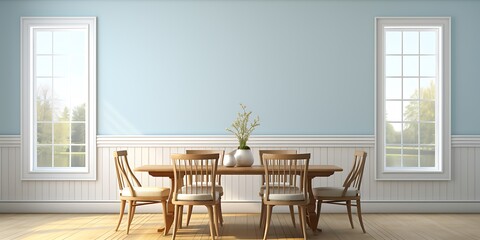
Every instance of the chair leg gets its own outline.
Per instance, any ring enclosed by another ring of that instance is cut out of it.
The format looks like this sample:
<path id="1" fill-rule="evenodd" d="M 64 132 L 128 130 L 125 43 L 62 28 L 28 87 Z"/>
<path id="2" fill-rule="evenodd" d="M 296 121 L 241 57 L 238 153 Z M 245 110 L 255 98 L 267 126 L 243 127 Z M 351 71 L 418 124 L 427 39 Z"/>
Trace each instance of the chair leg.
<path id="1" fill-rule="evenodd" d="M 215 232 L 216 236 L 219 236 L 219 225 L 218 227 L 219 223 L 218 224 L 219 217 L 218 208 L 218 204 L 214 205 L 213 208 L 214 222 Z"/>
<path id="2" fill-rule="evenodd" d="M 126 200 L 121 200 L 120 211 L 118 224 L 117 225 L 115 231 L 118 231 L 118 229 L 121 223 L 124 213 L 126 202 Z"/>
<path id="3" fill-rule="evenodd" d="M 180 205 L 175 205 L 174 214 L 173 231 L 172 236 L 172 240 L 175 240 L 177 231 L 178 229 L 178 223 L 179 217 Z"/>
<path id="4" fill-rule="evenodd" d="M 188 227 L 190 222 L 193 209 L 193 205 L 188 205 L 187 212 L 187 219 L 186 226 Z"/>
<path id="5" fill-rule="evenodd" d="M 185 206 L 181 205 L 180 206 L 179 216 L 179 220 L 178 224 L 179 222 L 179 226 L 180 230 L 182 228 L 183 216 L 183 207 Z"/>
<path id="6" fill-rule="evenodd" d="M 357 213 L 361 227 L 363 231 L 363 233 L 366 233 L 363 222 L 361 212 L 361 206 L 360 199 L 357 199 L 356 201 L 357 209 Z"/>
<path id="7" fill-rule="evenodd" d="M 346 205 L 349 219 L 352 229 L 354 229 L 354 227 L 352 219 L 351 203 L 351 202 L 349 199 L 347 202 L 346 200 Z"/>
<path id="8" fill-rule="evenodd" d="M 307 226 L 306 219 L 306 206 L 302 206 L 301 209 L 301 213 L 300 217 L 302 218 L 301 222 L 302 226 L 302 229 L 304 240 L 308 239 L 307 238 L 307 231 L 306 224 Z"/>
<path id="9" fill-rule="evenodd" d="M 134 212 L 134 202 L 136 201 L 128 201 L 129 206 L 128 217 L 127 230 L 127 234 L 129 234 L 129 231 L 131 223 L 133 218 Z"/>
<path id="10" fill-rule="evenodd" d="M 167 204 L 166 200 L 162 200 L 162 203 L 161 201 L 162 206 L 163 218 L 165 227 L 164 231 L 164 235 L 166 235 L 167 225 L 167 214 L 168 216 Z"/>
<path id="11" fill-rule="evenodd" d="M 218 206 L 219 212 L 219 220 L 220 226 L 224 227 L 223 226 L 223 221 L 224 223 L 222 210 L 221 206 L 222 206 L 221 202 L 221 198 L 220 197 Z"/>
<path id="12" fill-rule="evenodd" d="M 209 218 L 210 233 L 211 233 L 212 240 L 214 240 L 215 236 L 215 232 L 214 221 L 213 207 L 210 205 L 205 206 L 207 207 Z"/>
<path id="13" fill-rule="evenodd" d="M 293 205 L 289 205 L 290 213 L 292 221 L 293 226 L 295 229 L 296 225 L 295 227 L 296 224 L 295 223 L 295 218 L 294 209 Z"/>
<path id="14" fill-rule="evenodd" d="M 302 229 L 302 226 L 303 222 L 302 224 L 303 219 L 301 213 L 302 215 L 301 207 L 302 206 L 298 205 L 298 210 L 299 216 L 300 226 Z M 303 229 L 302 230 L 303 232 Z"/>
<path id="15" fill-rule="evenodd" d="M 265 213 L 265 209 L 266 207 L 262 199 L 261 206 L 260 221 L 259 227 L 262 228 L 263 224 L 264 226 Z"/>
<path id="16" fill-rule="evenodd" d="M 323 201 L 321 200 L 317 200 L 317 223 L 319 222 L 320 218 L 321 209 L 322 203 Z"/>
<path id="17" fill-rule="evenodd" d="M 222 212 L 221 211 L 220 203 L 219 203 L 215 205 L 215 208 L 217 212 L 216 221 L 217 222 L 219 226 L 223 226 L 221 216 Z"/>
<path id="18" fill-rule="evenodd" d="M 270 226 L 272 211 L 273 205 L 269 205 L 267 206 L 266 219 L 265 226 L 264 235 L 263 239 L 265 240 L 267 239 L 268 231 Z"/>

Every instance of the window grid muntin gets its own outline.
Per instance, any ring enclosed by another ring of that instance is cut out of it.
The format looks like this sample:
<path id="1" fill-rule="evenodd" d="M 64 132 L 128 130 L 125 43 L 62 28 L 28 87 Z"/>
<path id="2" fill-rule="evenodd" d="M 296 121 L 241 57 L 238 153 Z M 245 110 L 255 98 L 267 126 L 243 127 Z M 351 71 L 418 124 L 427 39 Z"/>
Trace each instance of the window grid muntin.
<path id="1" fill-rule="evenodd" d="M 434 123 L 439 121 L 438 101 L 439 75 L 441 66 L 439 62 L 441 54 L 440 47 L 440 38 L 439 27 L 386 27 L 382 30 L 385 37 L 387 32 L 401 32 L 400 45 L 401 53 L 391 53 L 387 54 L 386 47 L 387 38 L 384 37 L 383 49 L 384 61 L 383 91 L 386 93 L 386 82 L 387 78 L 395 78 L 400 79 L 401 85 L 400 84 L 401 99 L 388 99 L 384 94 L 384 102 L 393 101 L 399 101 L 401 104 L 401 121 L 387 121 L 387 117 L 386 104 L 384 104 L 384 128 L 383 132 L 384 146 L 383 150 L 384 158 L 384 166 L 385 170 L 400 171 L 426 171 L 437 170 L 441 168 L 441 164 L 439 160 L 438 148 L 437 144 L 439 136 L 438 127 L 436 123 L 435 128 L 435 144 L 423 144 L 421 138 L 421 123 Z M 421 53 L 421 32 L 431 32 L 435 32 L 435 53 L 431 54 Z M 418 54 L 409 53 L 404 53 L 404 32 L 418 32 Z M 401 64 L 401 76 L 391 76 L 387 75 L 385 69 L 387 56 L 397 56 L 401 57 L 400 66 Z M 436 76 L 429 76 L 421 75 L 421 56 L 435 56 L 435 68 Z M 400 144 L 387 144 L 387 123 L 401 123 L 400 136 Z M 435 79 L 435 99 L 422 99 L 421 92 L 421 79 Z M 404 127 L 405 123 L 417 123 L 417 144 L 404 144 Z M 421 150 L 427 147 L 435 147 L 435 167 L 421 167 Z M 418 79 L 417 84 L 418 95 L 416 99 L 410 98 L 404 99 L 404 79 L 414 78 Z M 435 102 L 435 121 L 430 121 L 421 120 L 420 106 L 422 102 Z M 401 156 L 400 161 L 401 167 L 387 167 L 387 147 L 400 147 L 400 152 Z M 418 58 L 417 62 L 418 76 L 404 76 L 404 56 L 414 56 Z M 413 147 L 417 147 L 417 167 L 404 167 L 405 159 L 404 157 L 405 147 Z M 404 117 L 405 114 L 404 105 L 405 101 L 414 101 L 418 102 L 417 107 L 417 121 L 406 121 Z M 397 31 L 392 31 L 393 28 Z"/>

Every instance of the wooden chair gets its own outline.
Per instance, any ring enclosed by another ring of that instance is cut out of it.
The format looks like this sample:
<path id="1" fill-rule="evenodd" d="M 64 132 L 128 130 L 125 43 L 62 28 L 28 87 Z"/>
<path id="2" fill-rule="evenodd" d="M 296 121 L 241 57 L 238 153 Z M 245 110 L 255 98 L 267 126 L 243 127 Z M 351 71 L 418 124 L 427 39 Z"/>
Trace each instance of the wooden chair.
<path id="1" fill-rule="evenodd" d="M 205 205 L 207 208 L 210 221 L 210 231 L 212 239 L 219 235 L 218 230 L 218 221 L 213 219 L 217 219 L 217 206 L 220 202 L 220 194 L 216 189 L 216 173 L 218 164 L 219 154 L 173 154 L 171 157 L 174 168 L 174 185 L 175 187 L 172 202 L 175 206 L 174 216 L 173 231 L 172 239 L 175 239 L 177 231 L 181 224 L 180 219 L 181 210 L 182 206 Z"/>
<path id="2" fill-rule="evenodd" d="M 217 175 L 216 179 L 217 185 L 215 186 L 216 190 L 220 193 L 220 203 L 216 206 L 219 206 L 217 210 L 219 214 L 217 215 L 218 219 L 217 220 L 220 224 L 220 226 L 223 226 L 223 217 L 221 207 L 221 198 L 223 195 L 223 188 L 221 185 L 221 175 Z M 187 155 L 188 154 L 219 154 L 219 165 L 223 167 L 223 164 L 224 150 L 186 150 Z M 193 207 L 193 205 L 189 205 L 187 209 L 187 219 L 186 226 L 188 226 L 191 218 Z M 182 214 L 183 216 L 183 207 L 181 207 Z M 182 222 L 181 218 L 179 222 Z M 191 181 L 191 179 L 188 180 Z"/>
<path id="3" fill-rule="evenodd" d="M 327 203 L 341 205 L 346 205 L 349 219 L 352 229 L 354 228 L 352 219 L 351 206 L 357 206 L 357 213 L 361 227 L 364 233 L 366 233 L 362 219 L 361 212 L 360 189 L 367 153 L 363 151 L 355 151 L 354 158 L 354 163 L 352 168 L 350 172 L 344 182 L 343 187 L 322 187 L 314 188 L 313 191 L 314 197 L 317 201 L 317 222 L 320 217 L 321 207 L 322 203 Z M 351 201 L 356 201 L 356 204 L 352 204 Z"/>
<path id="4" fill-rule="evenodd" d="M 295 154 L 298 152 L 295 150 L 259 150 L 260 159 L 260 163 L 263 167 L 263 154 Z M 261 212 L 260 219 L 260 228 L 262 228 L 262 225 L 265 221 L 265 211 L 266 207 L 262 200 Z M 265 177 L 266 176 L 262 175 L 262 185 L 259 193 L 259 197 L 263 199 L 264 192 L 266 187 L 265 182 Z M 292 205 L 289 206 L 292 223 L 295 229 L 295 218 L 294 209 Z"/>
<path id="5" fill-rule="evenodd" d="M 168 188 L 150 187 L 143 187 L 133 173 L 128 162 L 127 155 L 127 151 L 123 150 L 124 151 L 114 151 L 114 157 L 121 204 L 120 211 L 119 220 L 115 231 L 117 231 L 121 223 L 125 207 L 127 201 L 129 205 L 128 212 L 128 217 L 127 234 L 129 234 L 129 229 L 137 206 L 140 206 L 149 204 L 162 203 L 164 222 L 167 223 L 166 217 L 167 211 L 166 204 L 170 191 Z"/>
<path id="6" fill-rule="evenodd" d="M 297 205 L 299 209 L 300 222 L 304 239 L 307 239 L 306 228 L 306 208 L 309 201 L 308 193 L 307 180 L 308 167 L 310 158 L 310 154 L 263 154 L 263 158 L 265 173 L 265 180 L 266 186 L 263 198 L 263 202 L 267 207 L 266 220 L 265 224 L 264 239 L 268 238 L 267 237 L 270 224 L 273 206 L 278 205 L 285 205 L 292 206 Z"/>

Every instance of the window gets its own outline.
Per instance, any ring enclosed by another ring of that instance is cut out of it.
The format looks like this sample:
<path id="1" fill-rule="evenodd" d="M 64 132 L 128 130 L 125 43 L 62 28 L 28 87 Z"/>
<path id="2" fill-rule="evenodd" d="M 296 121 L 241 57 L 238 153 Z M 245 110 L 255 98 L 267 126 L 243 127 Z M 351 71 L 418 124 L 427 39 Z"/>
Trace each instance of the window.
<path id="1" fill-rule="evenodd" d="M 92 17 L 82 18 L 44 18 L 26 17 L 21 19 L 22 83 L 22 180 L 94 180 L 96 176 L 96 144 L 96 105 L 95 101 L 96 89 L 96 18 Z"/>
<path id="2" fill-rule="evenodd" d="M 377 180 L 450 180 L 450 18 L 376 18 L 376 140 L 377 162 Z"/>

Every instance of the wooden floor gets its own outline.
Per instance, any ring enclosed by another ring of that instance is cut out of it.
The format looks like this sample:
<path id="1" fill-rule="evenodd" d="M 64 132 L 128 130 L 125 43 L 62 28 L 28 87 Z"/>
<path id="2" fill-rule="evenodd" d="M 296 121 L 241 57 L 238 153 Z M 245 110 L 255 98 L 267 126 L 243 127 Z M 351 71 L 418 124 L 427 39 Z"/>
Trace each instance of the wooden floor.
<path id="1" fill-rule="evenodd" d="M 351 229 L 346 214 L 322 214 L 320 225 L 323 231 L 315 234 L 308 230 L 308 239 L 393 239 L 430 239 L 434 240 L 441 239 L 480 239 L 480 214 L 364 214 L 364 220 L 367 233 L 363 234 L 359 227 L 358 220 L 354 222 L 355 229 Z M 171 235 L 164 237 L 155 230 L 162 225 L 161 214 L 136 214 L 132 224 L 130 234 L 126 235 L 125 226 L 123 222 L 118 232 L 114 231 L 118 216 L 114 214 L 0 214 L 0 239 L 171 239 Z M 224 214 L 225 225 L 221 230 L 221 239 L 259 239 L 263 236 L 258 226 L 259 214 Z M 293 228 L 288 214 L 274 213 L 271 231 L 268 235 L 270 239 L 297 239 L 302 237 L 299 227 Z M 179 230 L 177 239 L 209 239 L 208 219 L 206 214 L 193 214 L 190 227 Z"/>

